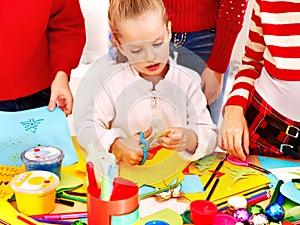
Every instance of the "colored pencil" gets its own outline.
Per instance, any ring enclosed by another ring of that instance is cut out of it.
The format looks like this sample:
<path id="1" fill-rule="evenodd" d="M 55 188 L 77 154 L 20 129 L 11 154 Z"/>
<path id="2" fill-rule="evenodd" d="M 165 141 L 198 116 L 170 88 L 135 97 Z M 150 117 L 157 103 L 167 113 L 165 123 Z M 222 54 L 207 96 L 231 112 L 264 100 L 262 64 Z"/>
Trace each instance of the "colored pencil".
<path id="1" fill-rule="evenodd" d="M 219 178 L 217 178 L 214 183 L 206 199 L 208 201 L 209 201 L 217 185 L 219 181 Z"/>
<path id="2" fill-rule="evenodd" d="M 5 225 L 11 225 L 11 224 L 1 219 L 0 220 L 0 224 Z"/>
<path id="3" fill-rule="evenodd" d="M 269 192 L 268 192 L 266 193 L 265 193 L 256 197 L 248 198 L 247 201 L 247 206 L 251 206 L 266 200 L 270 198 L 271 197 Z"/>
<path id="4" fill-rule="evenodd" d="M 19 214 L 17 215 L 17 219 L 18 219 L 23 222 L 29 225 L 36 225 L 36 223 L 32 222 Z"/>
<path id="5" fill-rule="evenodd" d="M 32 218 L 35 220 L 42 223 L 48 223 L 55 224 L 68 225 L 72 225 L 73 223 L 72 221 L 56 220 L 43 219 L 39 218 Z"/>

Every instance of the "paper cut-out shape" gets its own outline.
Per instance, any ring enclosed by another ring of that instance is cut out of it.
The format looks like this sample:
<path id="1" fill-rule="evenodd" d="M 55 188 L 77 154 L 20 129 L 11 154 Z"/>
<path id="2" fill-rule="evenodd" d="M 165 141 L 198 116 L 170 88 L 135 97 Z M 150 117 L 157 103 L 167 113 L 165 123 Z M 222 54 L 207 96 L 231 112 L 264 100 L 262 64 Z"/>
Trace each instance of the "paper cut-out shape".
<path id="1" fill-rule="evenodd" d="M 241 168 L 236 169 L 228 167 L 229 171 L 230 170 L 229 174 L 230 172 L 230 176 L 232 179 L 232 184 L 241 179 L 247 179 L 249 175 L 255 175 L 260 174 L 256 171 L 254 171 L 250 169 L 239 169 Z"/>

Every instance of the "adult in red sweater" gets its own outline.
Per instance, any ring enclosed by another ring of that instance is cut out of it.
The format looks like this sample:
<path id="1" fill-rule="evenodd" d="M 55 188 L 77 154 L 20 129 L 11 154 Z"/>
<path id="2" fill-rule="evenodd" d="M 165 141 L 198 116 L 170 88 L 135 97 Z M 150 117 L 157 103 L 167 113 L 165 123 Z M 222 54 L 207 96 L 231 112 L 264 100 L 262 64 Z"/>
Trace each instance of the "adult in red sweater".
<path id="1" fill-rule="evenodd" d="M 172 40 L 175 52 L 178 52 L 177 62 L 195 70 L 201 75 L 202 82 L 201 83 L 204 93 L 207 99 L 213 120 L 217 125 L 222 105 L 223 97 L 227 78 L 227 74 L 224 75 L 228 67 L 234 44 L 239 33 L 242 27 L 243 22 L 248 0 L 163 0 L 166 7 L 169 19 L 172 23 Z"/>
<path id="2" fill-rule="evenodd" d="M 69 87 L 70 71 L 78 65 L 85 42 L 85 31 L 84 20 L 78 0 L 33 0 L 29 1 L 1 1 L 0 6 L 0 25 L 1 29 L 0 40 L 0 111 L 18 111 L 48 105 L 49 110 L 53 110 L 58 105 L 68 116 L 72 111 L 73 97 Z"/>

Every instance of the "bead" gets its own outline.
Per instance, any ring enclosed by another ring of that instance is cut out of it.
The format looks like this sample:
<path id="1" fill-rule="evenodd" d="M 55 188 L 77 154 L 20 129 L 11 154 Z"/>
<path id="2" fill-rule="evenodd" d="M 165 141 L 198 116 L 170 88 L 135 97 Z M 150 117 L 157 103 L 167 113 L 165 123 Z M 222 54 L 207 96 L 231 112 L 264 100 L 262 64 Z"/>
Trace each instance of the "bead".
<path id="1" fill-rule="evenodd" d="M 269 222 L 267 218 L 264 214 L 260 213 L 261 214 L 256 214 L 252 215 L 249 219 L 249 225 L 269 225 Z"/>
<path id="2" fill-rule="evenodd" d="M 234 213 L 233 216 L 238 219 L 239 222 L 245 222 L 249 220 L 250 216 L 250 214 L 247 209 L 243 208 L 241 208 L 237 209 Z"/>
<path id="3" fill-rule="evenodd" d="M 283 217 L 284 219 L 285 212 L 283 208 L 277 203 L 272 203 L 268 205 L 265 210 L 265 214 L 269 220 L 269 221 L 273 222 L 277 222 L 282 221 Z"/>
<path id="4" fill-rule="evenodd" d="M 259 205 L 253 205 L 251 206 L 250 206 L 247 208 L 250 214 L 250 215 L 259 214 L 264 212 L 264 209 Z"/>

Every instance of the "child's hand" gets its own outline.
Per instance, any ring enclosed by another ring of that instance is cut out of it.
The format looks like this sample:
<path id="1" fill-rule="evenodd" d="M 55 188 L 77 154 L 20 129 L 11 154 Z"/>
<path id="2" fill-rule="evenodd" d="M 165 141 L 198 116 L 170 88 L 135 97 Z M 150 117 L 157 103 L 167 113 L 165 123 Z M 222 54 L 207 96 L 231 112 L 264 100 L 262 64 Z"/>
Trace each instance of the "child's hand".
<path id="1" fill-rule="evenodd" d="M 143 150 L 139 147 L 139 134 L 135 134 L 137 135 L 126 138 L 119 138 L 115 140 L 111 147 L 111 152 L 116 156 L 117 160 L 121 161 L 130 166 L 134 166 L 139 164 L 142 161 L 144 154 Z M 151 133 L 151 131 L 147 131 L 144 133 L 145 137 L 149 136 Z M 153 154 L 148 154 L 147 158 L 148 160 L 153 158 Z"/>
<path id="2" fill-rule="evenodd" d="M 181 152 L 182 151 L 188 150 L 188 151 L 193 153 L 196 149 L 198 144 L 198 139 L 196 134 L 193 130 L 179 127 L 173 127 L 168 129 L 165 136 L 161 138 L 160 143 L 164 148 L 171 149 Z"/>

